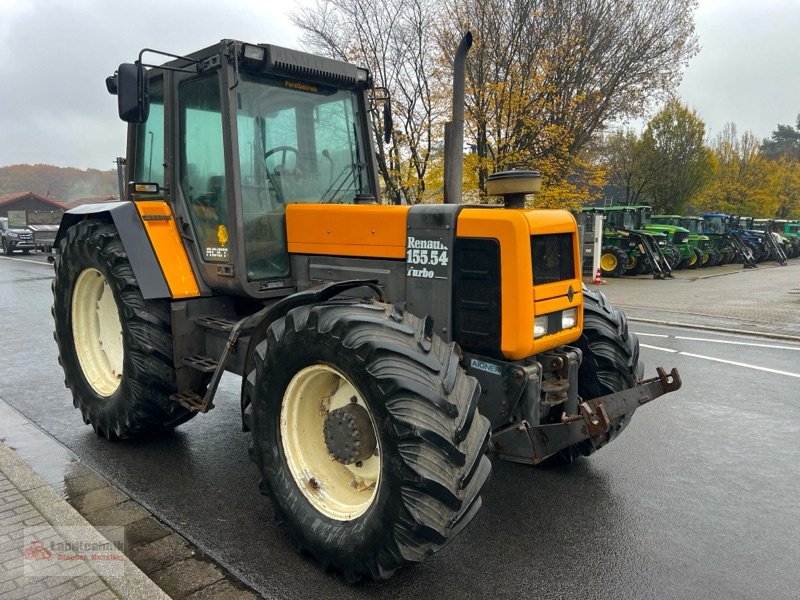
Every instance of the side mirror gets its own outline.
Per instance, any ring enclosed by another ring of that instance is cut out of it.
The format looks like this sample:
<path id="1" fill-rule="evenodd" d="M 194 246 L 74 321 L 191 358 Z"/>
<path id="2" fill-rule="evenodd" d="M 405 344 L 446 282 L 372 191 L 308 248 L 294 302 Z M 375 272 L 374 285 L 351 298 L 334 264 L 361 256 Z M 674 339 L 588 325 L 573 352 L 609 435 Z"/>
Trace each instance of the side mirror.
<path id="1" fill-rule="evenodd" d="M 147 120 L 149 113 L 149 92 L 148 79 L 143 65 L 126 63 L 119 66 L 116 77 L 116 89 L 118 100 L 118 110 L 120 119 L 129 123 L 142 123 Z"/>

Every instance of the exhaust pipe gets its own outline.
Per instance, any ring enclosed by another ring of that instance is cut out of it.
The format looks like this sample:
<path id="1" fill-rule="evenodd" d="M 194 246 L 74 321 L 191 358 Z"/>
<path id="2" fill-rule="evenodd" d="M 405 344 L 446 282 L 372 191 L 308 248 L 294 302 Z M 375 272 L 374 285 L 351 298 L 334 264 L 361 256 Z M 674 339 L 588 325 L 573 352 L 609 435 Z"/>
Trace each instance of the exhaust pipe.
<path id="1" fill-rule="evenodd" d="M 444 204 L 461 204 L 462 194 L 464 127 L 465 81 L 465 63 L 467 54 L 472 44 L 472 32 L 467 32 L 463 37 L 456 51 L 454 59 L 453 80 L 452 121 L 445 123 L 444 166 Z"/>

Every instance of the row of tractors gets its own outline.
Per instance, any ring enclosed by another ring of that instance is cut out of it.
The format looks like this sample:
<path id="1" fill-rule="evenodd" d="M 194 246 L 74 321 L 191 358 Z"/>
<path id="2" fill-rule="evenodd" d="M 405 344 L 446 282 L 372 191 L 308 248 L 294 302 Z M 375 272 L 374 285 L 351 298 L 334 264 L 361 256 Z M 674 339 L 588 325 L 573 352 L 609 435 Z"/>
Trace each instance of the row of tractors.
<path id="1" fill-rule="evenodd" d="M 653 215 L 651 207 L 646 205 L 625 205 L 609 207 L 584 207 L 579 215 L 587 236 L 593 232 L 596 215 L 601 214 L 603 218 L 602 250 L 599 269 L 604 277 L 614 277 L 652 273 L 655 278 L 669 277 L 675 269 L 694 269 L 739 262 L 746 268 L 755 268 L 758 263 L 773 260 L 784 266 L 788 259 L 800 256 L 800 220 L 759 219 L 718 213 L 706 213 L 701 216 Z"/>

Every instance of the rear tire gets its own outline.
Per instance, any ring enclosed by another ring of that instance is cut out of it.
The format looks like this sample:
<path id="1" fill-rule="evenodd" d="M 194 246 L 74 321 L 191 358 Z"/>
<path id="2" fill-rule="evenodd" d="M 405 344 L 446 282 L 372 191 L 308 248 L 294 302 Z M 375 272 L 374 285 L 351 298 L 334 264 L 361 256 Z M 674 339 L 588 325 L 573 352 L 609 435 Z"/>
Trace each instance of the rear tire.
<path id="1" fill-rule="evenodd" d="M 584 308 L 584 325 L 581 337 L 573 344 L 581 350 L 583 356 L 578 375 L 578 390 L 582 399 L 587 400 L 634 387 L 643 374 L 643 365 L 639 361 L 639 341 L 635 334 L 629 331 L 626 317 L 622 311 L 611 306 L 603 293 L 590 290 L 583 286 Z M 579 456 L 588 456 L 612 441 L 628 425 L 633 415 L 629 413 L 613 421 L 608 431 L 602 436 L 585 440 L 563 450 L 547 460 L 546 464 L 570 463 Z"/>
<path id="2" fill-rule="evenodd" d="M 711 267 L 718 266 L 721 261 L 721 256 L 719 252 L 714 248 L 710 248 L 708 251 L 708 259 L 704 266 L 707 267 Z"/>
<path id="3" fill-rule="evenodd" d="M 52 286 L 54 301 L 52 311 L 55 321 L 55 338 L 59 351 L 59 361 L 65 373 L 65 384 L 72 392 L 74 406 L 80 409 L 85 423 L 91 424 L 97 434 L 109 439 L 138 437 L 169 430 L 196 415 L 168 398 L 176 391 L 176 378 L 173 360 L 170 311 L 166 300 L 144 300 L 117 231 L 113 224 L 97 220 L 80 221 L 69 229 L 60 244 L 60 252 L 54 259 L 55 276 Z"/>
<path id="4" fill-rule="evenodd" d="M 663 255 L 667 263 L 671 270 L 677 270 L 683 268 L 681 265 L 681 259 L 679 250 L 670 242 L 666 242 L 665 246 L 660 248 Z"/>
<path id="5" fill-rule="evenodd" d="M 352 582 L 364 576 L 387 580 L 399 567 L 424 560 L 454 537 L 475 515 L 482 503 L 479 493 L 492 468 L 485 454 L 490 423 L 476 411 L 481 386 L 460 367 L 460 349 L 426 333 L 429 323 L 392 306 L 378 303 L 335 302 L 296 308 L 270 326 L 265 340 L 256 346 L 253 369 L 245 380 L 245 417 L 252 431 L 252 456 L 260 471 L 262 492 L 271 495 L 279 520 L 287 524 L 298 548 L 312 555 L 322 568 L 333 568 Z M 344 394 L 363 416 L 355 439 L 375 439 L 370 457 L 349 465 L 333 454 L 352 451 L 332 448 L 328 436 L 329 419 L 350 404 L 338 397 Z M 362 478 L 360 468 L 373 473 Z"/>

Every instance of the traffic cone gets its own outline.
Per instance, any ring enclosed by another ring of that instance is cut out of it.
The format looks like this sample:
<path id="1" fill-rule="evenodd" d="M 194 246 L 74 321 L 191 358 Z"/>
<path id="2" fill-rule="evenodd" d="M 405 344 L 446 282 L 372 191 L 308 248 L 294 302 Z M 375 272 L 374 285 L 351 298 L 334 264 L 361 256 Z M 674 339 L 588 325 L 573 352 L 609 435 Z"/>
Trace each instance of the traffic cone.
<path id="1" fill-rule="evenodd" d="M 601 277 L 601 269 L 598 267 L 596 271 L 595 279 L 594 280 L 594 284 L 603 285 L 601 284 L 606 284 L 606 280 L 605 282 Z"/>

